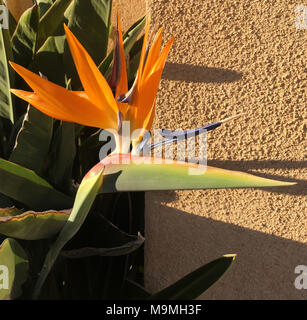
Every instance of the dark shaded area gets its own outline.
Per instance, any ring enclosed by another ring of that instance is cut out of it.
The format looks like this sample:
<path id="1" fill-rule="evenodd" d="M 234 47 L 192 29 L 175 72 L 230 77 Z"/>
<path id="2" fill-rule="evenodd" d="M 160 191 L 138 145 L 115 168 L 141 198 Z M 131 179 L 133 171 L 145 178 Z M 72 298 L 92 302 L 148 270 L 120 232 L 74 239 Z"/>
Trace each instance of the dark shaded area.
<path id="1" fill-rule="evenodd" d="M 221 68 L 202 66 L 187 64 L 181 64 L 169 62 L 166 62 L 164 70 L 162 77 L 163 79 L 180 81 L 191 82 L 217 83 L 223 83 L 239 81 L 242 77 L 244 73 L 233 70 Z"/>
<path id="2" fill-rule="evenodd" d="M 148 291 L 157 291 L 175 282 L 185 275 L 199 267 L 223 255 L 236 253 L 237 257 L 231 267 L 222 278 L 199 298 L 207 299 L 307 299 L 307 291 L 295 289 L 294 282 L 297 276 L 294 272 L 296 266 L 306 264 L 307 258 L 307 245 L 302 243 L 266 233 L 192 214 L 160 204 L 158 200 L 151 202 L 152 207 L 147 209 L 145 230 L 147 235 L 145 245 L 145 281 Z M 263 208 L 263 216 L 267 208 Z"/>

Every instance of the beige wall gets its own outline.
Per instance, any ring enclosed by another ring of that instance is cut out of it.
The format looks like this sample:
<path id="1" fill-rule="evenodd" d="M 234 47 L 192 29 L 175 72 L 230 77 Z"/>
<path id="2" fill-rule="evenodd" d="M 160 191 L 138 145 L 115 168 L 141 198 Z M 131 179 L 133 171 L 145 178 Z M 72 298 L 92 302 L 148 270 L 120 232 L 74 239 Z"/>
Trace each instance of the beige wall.
<path id="1" fill-rule="evenodd" d="M 147 0 L 147 7 L 154 21 L 165 28 L 165 37 L 175 36 L 175 43 L 169 57 L 158 96 L 155 126 L 159 128 L 192 128 L 245 111 L 246 116 L 237 122 L 228 124 L 208 134 L 208 163 L 218 167 L 238 170 L 287 181 L 297 181 L 299 185 L 286 188 L 155 192 L 147 194 L 145 262 L 146 288 L 153 292 L 160 290 L 201 265 L 226 253 L 237 253 L 238 257 L 233 266 L 220 282 L 210 289 L 200 298 L 209 299 L 307 299 L 307 290 L 296 290 L 293 284 L 295 279 L 294 268 L 298 265 L 307 265 L 307 230 L 306 181 L 307 177 L 306 102 L 306 57 L 303 45 L 306 49 L 306 30 L 296 30 L 294 8 L 303 1 L 282 0 L 278 1 L 218 0 L 214 1 L 192 0 Z"/>
<path id="2" fill-rule="evenodd" d="M 4 0 L 4 4 L 5 3 L 16 20 L 18 21 L 21 15 L 25 10 L 33 5 L 33 1 L 31 0 Z"/>

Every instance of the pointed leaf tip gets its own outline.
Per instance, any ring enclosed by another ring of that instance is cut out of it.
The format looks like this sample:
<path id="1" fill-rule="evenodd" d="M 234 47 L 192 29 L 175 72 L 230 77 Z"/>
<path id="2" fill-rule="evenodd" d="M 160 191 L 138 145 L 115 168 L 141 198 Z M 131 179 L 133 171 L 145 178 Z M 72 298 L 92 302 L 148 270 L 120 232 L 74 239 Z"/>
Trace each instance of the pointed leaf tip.
<path id="1" fill-rule="evenodd" d="M 222 255 L 227 258 L 232 258 L 234 262 L 235 258 L 236 260 L 237 254 L 225 254 L 227 255 Z"/>
<path id="2" fill-rule="evenodd" d="M 225 255 L 205 265 L 204 265 L 190 273 L 185 276 L 181 279 L 170 286 L 155 294 L 149 297 L 148 300 L 188 300 L 195 299 L 198 297 L 220 279 L 225 273 L 229 268 L 233 262 L 233 260 L 229 259 L 236 255 Z"/>

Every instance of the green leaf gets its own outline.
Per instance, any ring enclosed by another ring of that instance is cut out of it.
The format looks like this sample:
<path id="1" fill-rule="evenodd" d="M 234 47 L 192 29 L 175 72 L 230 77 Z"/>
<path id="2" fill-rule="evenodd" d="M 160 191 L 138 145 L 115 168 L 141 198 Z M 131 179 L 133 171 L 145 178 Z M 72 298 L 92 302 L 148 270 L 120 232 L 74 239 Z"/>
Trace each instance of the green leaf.
<path id="1" fill-rule="evenodd" d="M 35 287 L 33 296 L 36 300 L 40 293 L 42 287 L 48 275 L 58 256 L 60 252 L 64 246 L 78 231 L 82 225 L 86 218 L 89 212 L 99 190 L 101 186 L 103 177 L 103 169 L 97 172 L 87 174 L 83 179 L 79 187 L 75 200 L 72 211 L 68 220 L 55 241 L 52 245 L 46 257 L 38 280 Z"/>
<path id="2" fill-rule="evenodd" d="M 63 227 L 68 219 L 70 212 L 70 210 L 57 211 L 51 210 L 43 212 L 25 211 L 14 207 L 12 208 L 0 209 L 0 233 L 10 237 L 27 240 L 36 240 L 48 238 L 58 233 Z"/>
<path id="3" fill-rule="evenodd" d="M 7 196 L 20 202 L 32 209 L 37 211 L 50 210 L 50 209 L 57 210 L 67 209 L 72 207 L 72 199 L 60 192 L 56 190 L 47 182 L 32 171 L 23 167 L 0 158 L 0 192 Z"/>
<path id="4" fill-rule="evenodd" d="M 25 116 L 26 110 L 25 108 L 25 112 L 22 115 L 17 118 L 15 118 L 15 121 L 13 125 L 8 128 L 6 128 L 6 135 L 7 139 L 5 156 L 2 158 L 8 159 L 10 155 L 15 144 L 18 133 L 20 130 L 21 129 L 24 118 Z M 16 105 L 17 103 L 17 108 L 15 108 L 16 112 L 18 109 L 18 113 L 20 112 L 19 107 L 22 107 L 22 110 L 24 106 L 22 106 L 17 102 L 21 102 L 15 100 Z"/>
<path id="5" fill-rule="evenodd" d="M 12 217 L 17 216 L 25 212 L 24 211 L 24 210 L 16 208 L 17 207 L 8 207 L 6 208 L 0 208 L 0 218 L 7 217 Z"/>
<path id="6" fill-rule="evenodd" d="M 63 29 L 64 23 L 67 23 L 67 20 L 63 13 L 60 21 L 57 24 L 57 28 L 54 29 L 51 36 L 38 48 L 40 46 L 37 46 L 35 54 L 33 63 L 31 65 L 32 70 L 41 72 L 45 76 L 49 79 L 48 80 L 64 87 L 65 83 L 63 58 L 65 38 L 64 27 Z M 45 15 L 48 10 L 52 6 L 54 1 L 48 0 L 44 0 L 42 1 L 38 1 L 40 7 L 40 11 L 41 15 Z"/>
<path id="7" fill-rule="evenodd" d="M 94 172 L 101 170 L 101 166 L 105 166 L 104 176 L 104 183 L 101 190 L 102 193 L 107 193 L 121 191 L 137 191 L 195 189 L 228 188 L 262 187 L 285 186 L 293 185 L 294 183 L 280 181 L 263 178 L 245 173 L 205 166 L 201 166 L 191 163 L 176 161 L 169 163 L 167 162 L 172 160 L 144 157 L 132 156 L 129 154 L 122 154 L 107 157 L 90 170 Z"/>
<path id="8" fill-rule="evenodd" d="M 66 14 L 68 21 L 68 27 L 82 44 L 93 59 L 97 65 L 99 63 L 105 58 L 107 52 L 110 26 L 112 2 L 111 0 L 91 0 L 85 1 L 79 0 L 75 0 L 70 10 Z M 72 79 L 73 88 L 79 85 L 78 77 L 68 45 L 66 42 L 64 56 L 64 64 L 68 78 Z"/>
<path id="9" fill-rule="evenodd" d="M 54 0 L 35 0 L 38 5 L 39 5 L 40 11 L 40 16 L 43 16 L 49 9 L 53 4 L 56 1 Z"/>
<path id="10" fill-rule="evenodd" d="M 21 128 L 17 136 L 15 144 L 9 159 L 10 161 L 32 170 L 39 174 L 42 173 L 45 163 L 52 137 L 53 131 L 53 119 L 30 105 L 29 105 Z"/>
<path id="11" fill-rule="evenodd" d="M 118 247 L 108 248 L 104 248 L 86 247 L 78 249 L 66 251 L 63 252 L 63 255 L 67 258 L 81 258 L 93 256 L 120 256 L 129 254 L 138 249 L 144 242 L 144 238 L 140 235 L 139 235 L 138 239 L 127 243 L 123 245 Z"/>
<path id="12" fill-rule="evenodd" d="M 16 29 L 17 25 L 17 23 L 15 19 L 11 13 L 10 11 L 9 13 L 9 31 L 10 37 L 12 37 Z"/>
<path id="13" fill-rule="evenodd" d="M 66 85 L 65 84 L 64 67 L 63 59 L 65 39 L 64 30 L 61 26 L 61 32 L 57 35 L 49 37 L 43 45 L 38 51 L 35 56 L 34 61 L 35 68 L 38 70 L 48 78 L 48 80 L 62 86 Z"/>
<path id="14" fill-rule="evenodd" d="M 75 132 L 75 127 L 74 123 L 61 122 L 55 134 L 54 141 L 51 149 L 53 153 L 50 155 L 51 161 L 50 170 L 49 168 L 50 177 L 49 181 L 51 181 L 54 185 L 59 187 L 61 186 L 63 190 L 67 188 L 71 180 L 74 161 L 76 155 Z"/>
<path id="15" fill-rule="evenodd" d="M 10 90 L 12 83 L 13 85 L 14 75 L 8 64 L 8 60 L 12 60 L 12 51 L 10 43 L 10 39 L 9 30 L 4 29 L 0 27 L 0 116 L 11 120 L 12 123 L 14 123 L 14 109 L 12 97 Z"/>
<path id="16" fill-rule="evenodd" d="M 49 168 L 49 180 L 57 187 L 62 190 L 71 190 L 71 183 L 73 167 L 77 151 L 76 143 L 75 124 L 63 121 L 61 121 L 55 133 L 51 149 L 51 153 L 49 157 L 51 160 L 51 164 Z M 70 81 L 66 79 L 66 89 L 71 90 Z"/>
<path id="17" fill-rule="evenodd" d="M 0 193 L 0 208 L 12 207 L 13 205 L 13 204 L 12 200 L 8 197 Z"/>
<path id="18" fill-rule="evenodd" d="M 21 17 L 19 21 L 16 29 L 11 41 L 12 42 L 12 46 L 14 58 L 14 62 L 23 66 L 26 67 L 30 64 L 33 58 L 35 47 L 37 35 L 39 20 L 39 8 L 36 4 L 34 6 L 26 10 Z"/>
<path id="19" fill-rule="evenodd" d="M 0 300 L 10 300 L 14 299 L 18 297 L 22 294 L 22 287 L 23 283 L 27 280 L 28 272 L 29 267 L 27 255 L 17 241 L 13 239 L 9 238 L 4 240 L 0 247 L 0 282 L 2 287 L 0 290 Z"/>
<path id="20" fill-rule="evenodd" d="M 234 260 L 236 255 L 224 255 L 224 256 L 209 263 L 201 267 L 187 275 L 172 285 L 153 295 L 148 298 L 148 300 L 190 300 L 195 299 L 199 296 L 204 292 L 216 282 L 217 282 L 230 266 Z"/>
<path id="21" fill-rule="evenodd" d="M 56 0 L 48 10 L 41 18 L 39 22 L 38 30 L 38 34 L 36 43 L 36 47 L 37 49 L 41 47 L 44 42 L 46 41 L 49 36 L 52 36 L 57 29 L 60 24 L 63 20 L 64 16 L 64 13 L 70 4 L 72 0 Z"/>
<path id="22" fill-rule="evenodd" d="M 87 257 L 96 255 L 101 256 L 117 256 L 126 255 L 138 249 L 144 242 L 144 238 L 139 234 L 136 236 L 127 234 L 103 217 L 100 214 L 99 216 L 91 219 L 91 223 L 87 222 L 87 227 L 83 230 L 82 228 L 78 234 L 78 238 L 84 239 L 81 244 L 74 245 L 73 243 L 65 247 L 65 250 L 61 254 L 68 258 L 76 258 Z M 88 234 L 88 230 L 91 230 L 91 234 Z"/>
<path id="23" fill-rule="evenodd" d="M 144 29 L 146 21 L 146 17 L 144 16 L 137 21 L 125 32 L 123 36 L 125 53 L 127 56 L 132 49 L 138 37 Z"/>
<path id="24" fill-rule="evenodd" d="M 0 157 L 5 158 L 7 154 L 7 150 L 6 150 L 8 146 L 8 142 L 6 136 L 6 132 L 4 124 L 4 119 L 0 117 Z"/>

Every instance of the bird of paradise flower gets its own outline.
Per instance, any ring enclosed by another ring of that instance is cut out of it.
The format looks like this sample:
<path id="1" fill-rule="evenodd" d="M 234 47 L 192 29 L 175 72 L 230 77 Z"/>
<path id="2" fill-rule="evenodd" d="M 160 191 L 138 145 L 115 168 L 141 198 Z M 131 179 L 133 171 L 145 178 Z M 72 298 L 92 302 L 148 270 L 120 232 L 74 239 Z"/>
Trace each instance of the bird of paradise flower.
<path id="1" fill-rule="evenodd" d="M 84 90 L 80 91 L 71 91 L 57 85 L 17 64 L 11 62 L 11 65 L 20 76 L 27 82 L 34 92 L 12 89 L 13 93 L 44 113 L 56 119 L 104 129 L 115 130 L 117 134 L 116 148 L 111 157 L 107 157 L 95 166 L 87 176 L 100 172 L 102 167 L 106 167 L 104 175 L 113 174 L 116 170 L 123 172 L 118 178 L 116 184 L 116 191 L 183 189 L 193 189 L 231 187 L 252 187 L 290 185 L 294 183 L 277 181 L 254 176 L 247 174 L 210 167 L 206 167 L 206 172 L 200 171 L 199 177 L 191 177 L 187 171 L 190 167 L 195 167 L 193 163 L 189 164 L 185 162 L 175 161 L 171 164 L 162 159 L 158 164 L 144 167 L 139 165 L 136 172 L 134 166 L 116 166 L 119 159 L 113 155 L 117 155 L 126 163 L 127 159 L 136 159 L 140 148 L 144 145 L 144 133 L 150 130 L 153 123 L 155 111 L 155 99 L 159 86 L 166 60 L 174 40 L 172 36 L 162 50 L 162 27 L 156 34 L 151 47 L 149 45 L 154 34 L 149 37 L 150 18 L 147 19 L 138 70 L 134 83 L 128 92 L 127 72 L 124 47 L 119 15 L 117 13 L 117 30 L 114 54 L 113 70 L 108 83 L 88 53 L 66 25 L 64 25 L 66 36 L 78 74 Z M 224 122 L 235 117 L 233 117 L 196 129 L 176 132 L 161 131 L 161 135 L 168 138 L 159 143 L 150 145 L 151 148 L 175 141 L 180 136 L 186 137 L 191 132 L 197 134 L 202 130 L 212 130 L 218 127 Z M 125 143 L 126 139 L 119 139 L 122 132 L 121 128 L 123 121 L 130 121 L 130 132 L 138 131 L 139 135 Z M 112 183 L 104 183 L 105 192 L 115 191 Z M 134 180 L 137 175 L 138 181 Z M 143 175 L 143 179 L 139 178 Z"/>
<path id="2" fill-rule="evenodd" d="M 164 66 L 174 38 L 170 39 L 161 52 L 162 36 L 162 28 L 158 30 L 155 39 L 151 48 L 148 47 L 148 38 L 150 19 L 147 19 L 138 72 L 133 86 L 129 93 L 124 48 L 119 16 L 117 16 L 117 34 L 113 72 L 109 84 L 101 73 L 88 53 L 65 24 L 64 28 L 68 42 L 84 91 L 70 91 L 43 78 L 17 64 L 10 62 L 15 71 L 27 82 L 34 92 L 30 92 L 14 89 L 10 89 L 14 94 L 46 114 L 56 119 L 77 123 L 88 126 L 119 131 L 122 121 L 130 121 L 131 132 L 138 129 L 150 130 L 154 116 L 155 100 Z M 112 85 L 115 85 L 115 97 L 112 91 Z M 117 151 L 127 152 L 118 146 Z M 139 141 L 142 135 L 140 130 L 140 137 L 135 140 Z"/>

